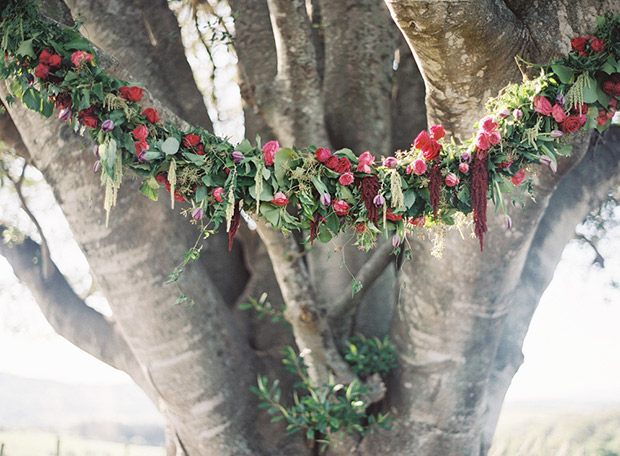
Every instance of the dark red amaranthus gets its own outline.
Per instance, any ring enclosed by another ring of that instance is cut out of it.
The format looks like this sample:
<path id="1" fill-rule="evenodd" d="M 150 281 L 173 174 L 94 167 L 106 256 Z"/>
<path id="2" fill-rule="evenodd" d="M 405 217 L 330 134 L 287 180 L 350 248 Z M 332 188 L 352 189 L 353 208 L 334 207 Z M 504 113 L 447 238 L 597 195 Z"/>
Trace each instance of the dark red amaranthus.
<path id="1" fill-rule="evenodd" d="M 487 231 L 487 220 L 486 216 L 487 210 L 487 188 L 488 184 L 487 165 L 487 161 L 488 157 L 480 158 L 477 156 L 473 161 L 471 168 L 471 186 L 470 191 L 472 203 L 474 226 L 475 224 L 475 236 L 479 239 L 481 251 L 483 250 L 483 239 L 484 235 Z"/>
<path id="2" fill-rule="evenodd" d="M 231 220 L 230 228 L 228 232 L 229 240 L 229 252 L 232 248 L 233 242 L 241 221 L 241 215 L 238 203 L 235 203 L 235 206 L 233 216 Z"/>
<path id="3" fill-rule="evenodd" d="M 428 186 L 430 194 L 430 202 L 433 209 L 434 220 L 438 219 L 437 218 L 437 211 L 439 203 L 440 197 L 440 189 L 442 178 L 441 171 L 438 164 L 435 164 L 431 169 L 429 173 L 429 182 Z"/>
<path id="4" fill-rule="evenodd" d="M 313 242 L 316 237 L 318 232 L 319 220 L 319 216 L 318 212 L 315 212 L 313 216 L 313 220 L 310 221 L 310 244 L 312 247 L 313 243 Z"/>
<path id="5" fill-rule="evenodd" d="M 374 203 L 374 198 L 378 195 L 379 189 L 379 183 L 378 176 L 374 175 L 362 178 L 359 184 L 360 193 L 362 201 L 363 201 L 367 211 L 367 216 L 368 220 L 378 226 L 378 212 L 377 207 Z"/>

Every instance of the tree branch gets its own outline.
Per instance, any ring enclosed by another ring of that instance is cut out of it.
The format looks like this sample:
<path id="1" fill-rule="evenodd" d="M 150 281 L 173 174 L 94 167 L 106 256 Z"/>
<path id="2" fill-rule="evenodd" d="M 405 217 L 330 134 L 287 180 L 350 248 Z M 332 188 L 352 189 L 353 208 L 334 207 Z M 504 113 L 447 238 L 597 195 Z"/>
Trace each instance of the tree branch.
<path id="1" fill-rule="evenodd" d="M 393 248 L 390 242 L 383 242 L 372 254 L 370 258 L 361 268 L 355 278 L 355 281 L 361 285 L 361 290 L 352 295 L 347 291 L 341 294 L 339 298 L 334 303 L 328 307 L 328 317 L 332 322 L 340 319 L 350 312 L 354 312 L 361 303 L 366 293 L 371 287 L 377 278 L 382 274 L 386 267 L 392 263 L 395 257 L 392 254 Z"/>

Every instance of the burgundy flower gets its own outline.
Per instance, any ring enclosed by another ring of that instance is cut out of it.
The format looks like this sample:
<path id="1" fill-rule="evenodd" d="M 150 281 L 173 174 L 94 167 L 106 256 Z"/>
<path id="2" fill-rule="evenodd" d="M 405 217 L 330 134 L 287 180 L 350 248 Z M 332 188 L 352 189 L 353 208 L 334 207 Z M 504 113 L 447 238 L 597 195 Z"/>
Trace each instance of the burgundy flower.
<path id="1" fill-rule="evenodd" d="M 159 117 L 157 111 L 153 108 L 146 108 L 146 109 L 142 111 L 142 113 L 146 118 L 149 123 L 154 124 L 158 122 L 159 121 Z"/>
<path id="2" fill-rule="evenodd" d="M 329 157 L 325 163 L 326 167 L 332 170 L 336 170 L 335 169 L 338 165 L 339 161 L 338 158 L 332 155 L 333 156 Z"/>
<path id="3" fill-rule="evenodd" d="M 575 115 L 571 115 L 570 117 L 569 115 L 561 125 L 563 132 L 568 133 L 572 133 L 576 131 L 580 128 L 581 124 L 580 118 L 579 117 Z"/>
<path id="4" fill-rule="evenodd" d="M 137 102 L 141 100 L 143 96 L 143 89 L 136 86 L 126 87 L 128 86 L 122 86 L 119 90 L 121 97 L 128 101 L 133 102 Z"/>
<path id="5" fill-rule="evenodd" d="M 336 172 L 341 174 L 349 172 L 351 169 L 351 164 L 349 160 L 345 157 L 341 157 L 338 161 L 338 163 L 334 170 Z"/>

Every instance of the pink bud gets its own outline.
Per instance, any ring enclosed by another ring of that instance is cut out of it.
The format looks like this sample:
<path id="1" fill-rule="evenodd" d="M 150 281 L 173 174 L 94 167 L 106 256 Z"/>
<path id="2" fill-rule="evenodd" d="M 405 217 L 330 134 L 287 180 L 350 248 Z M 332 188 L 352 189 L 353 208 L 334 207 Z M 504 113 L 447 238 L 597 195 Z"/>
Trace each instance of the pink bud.
<path id="1" fill-rule="evenodd" d="M 331 203 L 331 197 L 329 193 L 325 193 L 320 196 L 320 201 L 324 206 L 329 207 Z"/>
<path id="2" fill-rule="evenodd" d="M 72 116 L 72 114 L 71 110 L 67 108 L 64 108 L 59 111 L 58 117 L 60 120 L 67 121 L 71 120 Z"/>
<path id="3" fill-rule="evenodd" d="M 459 171 L 465 174 L 469 171 L 469 165 L 466 163 L 460 163 L 459 166 Z"/>
<path id="4" fill-rule="evenodd" d="M 383 165 L 384 166 L 388 168 L 396 168 L 396 167 L 398 164 L 397 159 L 394 157 L 389 157 L 384 160 Z"/>
<path id="5" fill-rule="evenodd" d="M 202 208 L 198 207 L 196 208 L 194 208 L 192 212 L 192 218 L 195 220 L 199 220 L 203 217 L 204 213 L 204 211 Z"/>
<path id="6" fill-rule="evenodd" d="M 511 113 L 511 111 L 507 108 L 502 108 L 498 114 L 499 117 L 503 119 L 509 117 Z"/>
<path id="7" fill-rule="evenodd" d="M 376 207 L 382 207 L 385 203 L 385 199 L 383 195 L 382 195 L 379 194 L 374 197 L 373 202 Z"/>
<path id="8" fill-rule="evenodd" d="M 552 130 L 550 133 L 550 137 L 553 138 L 558 138 L 563 136 L 565 134 L 560 130 Z"/>
<path id="9" fill-rule="evenodd" d="M 401 239 L 399 235 L 397 234 L 393 236 L 392 241 L 393 248 L 398 248 L 401 242 Z"/>
<path id="10" fill-rule="evenodd" d="M 521 109 L 514 109 L 512 113 L 513 117 L 517 120 L 521 119 L 523 115 L 523 113 Z"/>
<path id="11" fill-rule="evenodd" d="M 453 173 L 449 173 L 445 178 L 445 182 L 448 187 L 453 187 L 459 184 L 459 178 Z"/>
<path id="12" fill-rule="evenodd" d="M 93 168 L 93 173 L 97 173 L 100 170 L 101 166 L 101 162 L 98 160 L 94 163 Z"/>
<path id="13" fill-rule="evenodd" d="M 512 226 L 512 221 L 510 216 L 508 215 L 506 215 L 505 220 L 505 225 L 506 229 L 510 229 Z"/>

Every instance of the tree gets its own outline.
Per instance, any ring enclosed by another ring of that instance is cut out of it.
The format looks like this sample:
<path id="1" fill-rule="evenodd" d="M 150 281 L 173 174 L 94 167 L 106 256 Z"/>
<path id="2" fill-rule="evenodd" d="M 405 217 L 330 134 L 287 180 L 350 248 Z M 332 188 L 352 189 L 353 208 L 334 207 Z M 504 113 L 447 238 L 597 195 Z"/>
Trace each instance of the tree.
<path id="1" fill-rule="evenodd" d="M 2 138 L 46 176 L 115 315 L 109 319 L 88 308 L 45 257 L 34 267 L 31 258 L 42 254 L 32 241 L 2 251 L 59 333 L 98 358 L 129 373 L 165 415 L 170 455 L 312 454 L 300 434 L 286 436 L 281 428 L 267 424 L 250 389 L 260 372 L 283 379 L 285 391 L 292 382 L 280 365 L 280 349 L 289 343 L 312 350 L 306 359 L 311 379 L 323 381 L 333 372 L 338 381 L 350 381 L 355 377 L 338 352 L 340 341 L 355 329 L 372 335 L 388 332 L 399 354 L 399 369 L 387 379 L 385 397 L 376 406 L 393 414 L 392 430 L 347 442 L 329 452 L 351 451 L 361 455 L 381 454 L 458 455 L 487 454 L 505 392 L 522 360 L 521 348 L 530 318 L 577 223 L 604 200 L 608 190 L 618 183 L 619 160 L 614 148 L 618 132 L 612 129 L 601 144 L 591 133 L 575 138 L 573 155 L 559 163 L 557 174 L 539 168 L 535 181 L 536 202 L 511 211 L 513 229 L 505 231 L 503 218 L 489 213 L 489 230 L 483 254 L 476 243 L 453 232 L 447 233 L 444 259 L 431 256 L 431 242 L 411 238 L 412 260 L 395 269 L 388 244 L 368 254 L 345 248 L 347 267 L 363 287 L 351 298 L 351 275 L 341 269 L 339 254 L 326 261 L 331 247 L 316 247 L 303 253 L 296 235 L 285 238 L 262 223 L 256 233 L 242 230 L 240 243 L 228 254 L 226 235 L 210 237 L 199 260 L 186 269 L 179 283 L 185 295 L 195 298 L 192 306 L 174 306 L 178 289 L 163 285 L 182 252 L 194 243 L 196 231 L 163 201 L 154 204 L 139 194 L 137 182 L 125 181 L 107 228 L 99 182 L 86 172 L 95 160 L 83 151 L 91 144 L 64 126 L 44 119 L 16 105 L 9 105 L 1 125 Z M 611 1 L 547 2 L 543 5 L 519 1 L 465 3 L 400 0 L 370 1 L 229 0 L 235 19 L 235 41 L 248 138 L 278 139 L 283 145 L 341 147 L 385 157 L 409 146 L 413 136 L 428 123 L 440 123 L 453 136 L 467 139 L 472 124 L 483 115 L 484 102 L 509 82 L 522 78 L 514 56 L 540 64 L 569 51 L 567 37 L 593 30 L 595 17 L 619 5 Z M 108 61 L 108 71 L 145 82 L 153 104 L 168 117 L 211 126 L 184 55 L 175 19 L 164 1 L 129 0 L 100 2 L 45 0 L 44 11 L 64 24 L 83 16 L 88 38 L 116 61 Z M 237 311 L 239 304 L 265 292 L 276 309 L 282 303 L 294 335 Z M 209 2 L 194 1 L 192 6 L 209 8 Z M 381 397 L 380 384 L 367 385 Z"/>

